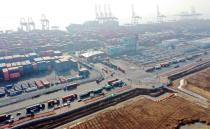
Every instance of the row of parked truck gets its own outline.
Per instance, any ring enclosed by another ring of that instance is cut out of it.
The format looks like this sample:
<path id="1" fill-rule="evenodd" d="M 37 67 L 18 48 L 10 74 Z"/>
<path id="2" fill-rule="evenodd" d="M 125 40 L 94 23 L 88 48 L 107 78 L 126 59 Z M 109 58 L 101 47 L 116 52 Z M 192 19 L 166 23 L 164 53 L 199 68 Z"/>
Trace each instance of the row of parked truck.
<path id="1" fill-rule="evenodd" d="M 117 87 L 121 87 L 125 85 L 126 85 L 124 81 L 117 79 L 113 79 L 115 80 L 110 80 L 106 85 L 101 88 L 100 88 L 93 90 L 87 92 L 82 94 L 71 94 L 64 96 L 60 99 L 59 98 L 55 99 L 48 100 L 46 103 L 41 103 L 35 104 L 31 106 L 25 108 L 26 114 L 26 115 L 30 115 L 30 116 L 41 111 L 45 110 L 46 106 L 48 109 L 52 108 L 61 107 L 61 103 L 62 103 L 64 107 L 66 104 L 70 104 L 72 102 L 76 100 L 80 101 L 84 100 L 89 97 L 104 94 L 104 90 L 108 92 L 109 91 Z M 3 114 L 1 115 L 0 116 L 0 123 L 11 122 L 13 122 L 14 118 L 11 114 Z M 70 90 L 75 88 L 80 84 L 74 83 L 67 85 L 64 88 L 64 90 Z M 16 115 L 21 115 L 21 113 L 19 113 Z"/>
<path id="2" fill-rule="evenodd" d="M 195 59 L 195 58 L 200 56 L 201 54 L 200 53 L 198 54 L 192 55 L 190 56 L 178 58 L 172 59 L 172 60 L 167 62 L 163 62 L 159 64 L 154 65 L 156 66 L 146 68 L 145 71 L 148 72 L 153 72 L 154 70 L 158 70 L 165 67 L 169 67 L 171 65 L 176 64 L 178 64 L 173 67 L 175 68 L 179 67 L 178 63 L 185 62 L 185 61 Z"/>
<path id="3" fill-rule="evenodd" d="M 93 97 L 95 96 L 104 94 L 104 90 L 108 92 L 109 91 L 117 87 L 121 87 L 127 84 L 121 80 L 117 79 L 112 80 L 108 81 L 108 83 L 104 86 L 100 88 L 86 92 L 79 95 L 80 99 L 85 99 L 89 97 Z"/>

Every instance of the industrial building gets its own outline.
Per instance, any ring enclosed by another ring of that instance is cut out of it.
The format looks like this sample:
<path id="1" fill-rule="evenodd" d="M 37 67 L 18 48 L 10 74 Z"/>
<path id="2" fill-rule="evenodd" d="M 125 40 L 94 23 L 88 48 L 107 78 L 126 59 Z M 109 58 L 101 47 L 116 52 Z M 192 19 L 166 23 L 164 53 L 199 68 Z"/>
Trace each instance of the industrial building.
<path id="1" fill-rule="evenodd" d="M 106 56 L 105 52 L 98 50 L 92 50 L 88 51 L 84 53 L 83 53 L 79 56 L 87 61 L 94 61 L 102 59 L 106 57 L 107 55 Z"/>

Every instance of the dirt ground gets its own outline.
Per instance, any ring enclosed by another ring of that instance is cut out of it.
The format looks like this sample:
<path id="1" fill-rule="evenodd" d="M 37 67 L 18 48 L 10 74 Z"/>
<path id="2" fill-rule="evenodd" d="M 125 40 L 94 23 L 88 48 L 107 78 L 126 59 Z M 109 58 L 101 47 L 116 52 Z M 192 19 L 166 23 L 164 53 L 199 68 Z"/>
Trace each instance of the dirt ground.
<path id="1" fill-rule="evenodd" d="M 65 126 L 66 129 L 68 128 L 75 129 L 172 129 L 176 127 L 181 121 L 190 120 L 199 120 L 206 121 L 210 123 L 210 109 L 205 109 L 182 98 L 178 97 L 175 96 L 159 102 L 155 102 L 151 100 L 144 98 L 146 99 L 139 99 L 133 100 L 130 102 L 125 102 L 118 105 L 124 105 L 122 106 L 115 106 L 115 108 L 111 108 L 103 112 L 98 113 L 91 118 L 85 120 L 73 125 L 70 124 Z"/>
<path id="2" fill-rule="evenodd" d="M 192 75 L 192 76 L 187 77 L 186 79 L 188 83 L 188 84 L 185 88 L 201 95 L 209 99 L 210 101 L 210 68 L 203 70 L 197 73 Z"/>

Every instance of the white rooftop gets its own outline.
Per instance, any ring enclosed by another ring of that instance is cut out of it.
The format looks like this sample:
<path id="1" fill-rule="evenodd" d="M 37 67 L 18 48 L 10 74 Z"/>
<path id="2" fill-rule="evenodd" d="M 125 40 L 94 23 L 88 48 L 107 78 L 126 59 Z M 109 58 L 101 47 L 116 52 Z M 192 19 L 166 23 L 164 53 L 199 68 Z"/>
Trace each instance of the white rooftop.
<path id="1" fill-rule="evenodd" d="M 102 51 L 96 50 L 98 51 L 89 51 L 82 54 L 81 55 L 86 58 L 90 58 L 89 57 L 100 55 L 105 53 Z"/>

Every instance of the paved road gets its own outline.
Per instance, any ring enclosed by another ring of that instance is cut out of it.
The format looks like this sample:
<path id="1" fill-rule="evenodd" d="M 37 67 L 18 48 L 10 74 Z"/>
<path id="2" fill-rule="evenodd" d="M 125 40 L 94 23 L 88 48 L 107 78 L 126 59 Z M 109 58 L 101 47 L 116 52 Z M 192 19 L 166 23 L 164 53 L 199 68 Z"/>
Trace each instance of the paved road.
<path id="1" fill-rule="evenodd" d="M 186 99 L 190 99 L 188 100 L 193 101 L 198 104 L 206 108 L 208 108 L 209 104 L 208 101 L 209 100 L 193 92 L 187 90 L 182 87 L 186 84 L 184 81 L 185 80 L 180 80 L 180 86 L 179 84 L 178 89 L 174 89 L 169 87 L 165 87 L 168 88 L 170 90 L 171 90 L 177 93 L 177 95 Z"/>

